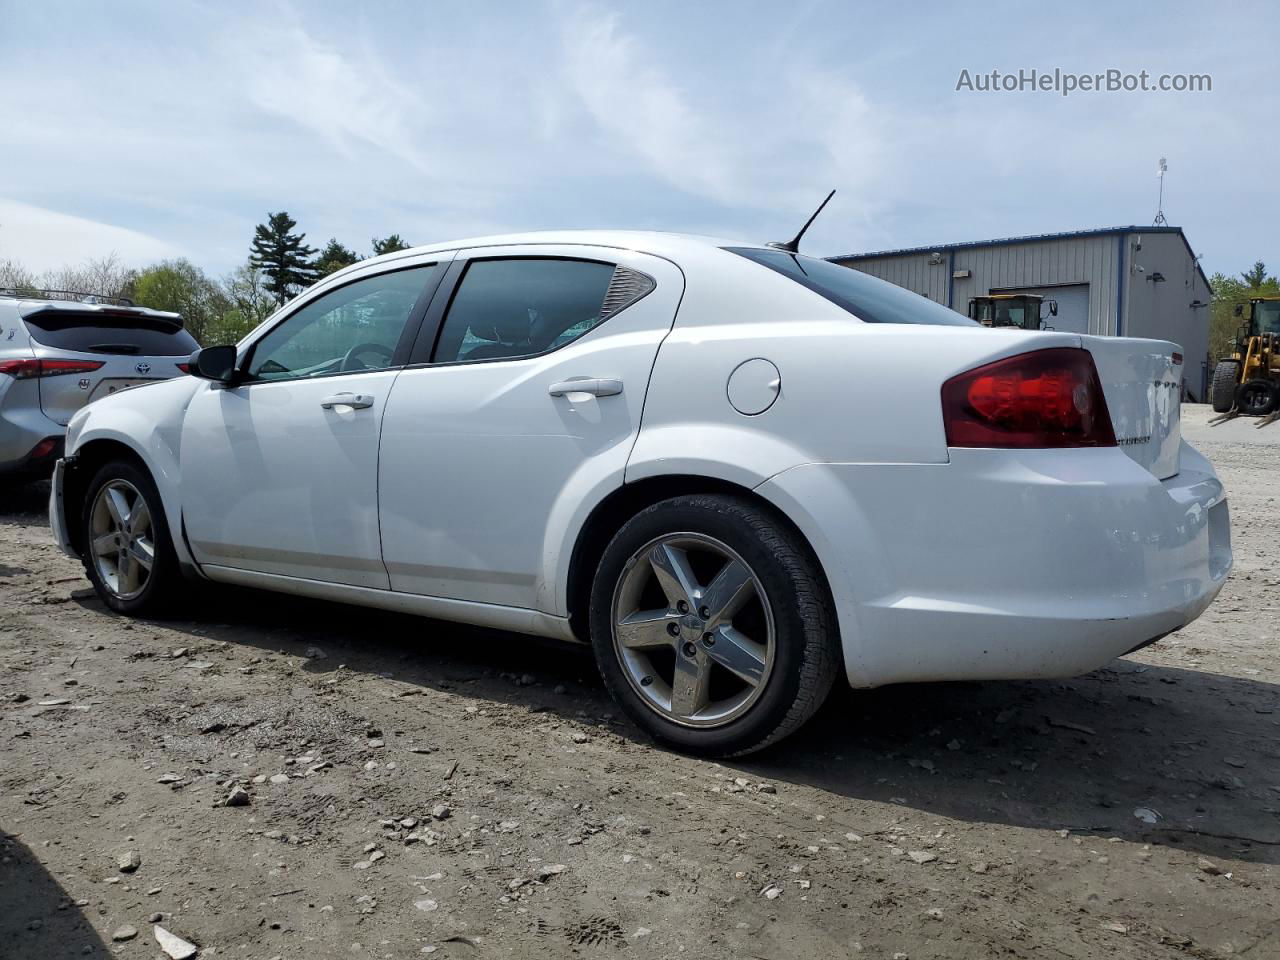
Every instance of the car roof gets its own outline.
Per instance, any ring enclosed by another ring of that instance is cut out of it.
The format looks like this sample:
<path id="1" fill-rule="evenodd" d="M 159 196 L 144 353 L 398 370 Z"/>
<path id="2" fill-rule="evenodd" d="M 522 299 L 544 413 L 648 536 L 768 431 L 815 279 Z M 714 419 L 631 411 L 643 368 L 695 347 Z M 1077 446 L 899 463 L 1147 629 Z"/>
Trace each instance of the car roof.
<path id="1" fill-rule="evenodd" d="M 670 258 L 716 250 L 726 247 L 766 247 L 760 243 L 738 241 L 701 235 L 654 231 L 622 230 L 560 230 L 556 231 L 539 231 L 475 237 L 417 246 L 365 260 L 336 272 L 333 277 L 374 265 L 427 254 L 470 248 L 517 245 L 584 245 L 625 249 Z"/>

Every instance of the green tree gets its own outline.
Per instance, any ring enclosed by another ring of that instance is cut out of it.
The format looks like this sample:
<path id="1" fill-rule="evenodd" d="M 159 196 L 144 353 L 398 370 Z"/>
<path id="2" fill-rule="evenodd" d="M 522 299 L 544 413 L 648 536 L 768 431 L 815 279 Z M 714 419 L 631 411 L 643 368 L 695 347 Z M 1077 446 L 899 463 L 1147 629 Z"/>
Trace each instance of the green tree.
<path id="1" fill-rule="evenodd" d="M 317 279 L 316 270 L 312 260 L 317 250 L 304 244 L 305 234 L 292 232 L 297 225 L 287 212 L 269 213 L 267 223 L 256 225 L 249 262 L 252 266 L 262 270 L 266 277 L 266 288 L 273 296 L 277 304 L 281 305 Z"/>
<path id="2" fill-rule="evenodd" d="M 403 240 L 399 234 L 392 234 L 384 239 L 372 238 L 373 256 L 378 256 L 407 249 L 411 246 Z"/>
<path id="3" fill-rule="evenodd" d="M 321 250 L 315 265 L 319 277 L 325 277 L 347 266 L 353 265 L 362 259 L 356 252 L 346 247 L 332 237 L 325 247 Z"/>
<path id="4" fill-rule="evenodd" d="M 1265 265 L 1263 261 L 1258 260 L 1250 269 L 1241 273 L 1240 276 L 1246 287 L 1253 289 L 1260 289 L 1268 279 Z"/>
<path id="5" fill-rule="evenodd" d="M 210 345 L 236 343 L 273 313 L 277 305 L 273 294 L 268 288 L 265 273 L 251 263 L 246 263 L 225 277 L 220 286 L 228 304 L 222 315 L 210 324 L 204 343 Z"/>
<path id="6" fill-rule="evenodd" d="M 186 259 L 167 260 L 146 268 L 139 273 L 133 285 L 133 299 L 138 305 L 182 314 L 186 328 L 199 343 L 206 343 L 210 328 L 231 306 L 230 300 L 213 280 L 206 276 L 202 270 Z"/>

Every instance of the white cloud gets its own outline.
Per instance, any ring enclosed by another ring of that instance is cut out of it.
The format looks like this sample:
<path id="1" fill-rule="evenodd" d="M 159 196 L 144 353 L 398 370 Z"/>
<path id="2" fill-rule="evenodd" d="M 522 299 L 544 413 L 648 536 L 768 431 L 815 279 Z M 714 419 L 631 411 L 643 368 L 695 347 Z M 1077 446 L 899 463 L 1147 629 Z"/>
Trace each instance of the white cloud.
<path id="1" fill-rule="evenodd" d="M 140 265 L 159 259 L 181 255 L 179 250 L 167 243 L 137 231 L 10 200 L 0 199 L 0 259 L 14 259 L 36 273 L 116 253 L 127 265 Z"/>

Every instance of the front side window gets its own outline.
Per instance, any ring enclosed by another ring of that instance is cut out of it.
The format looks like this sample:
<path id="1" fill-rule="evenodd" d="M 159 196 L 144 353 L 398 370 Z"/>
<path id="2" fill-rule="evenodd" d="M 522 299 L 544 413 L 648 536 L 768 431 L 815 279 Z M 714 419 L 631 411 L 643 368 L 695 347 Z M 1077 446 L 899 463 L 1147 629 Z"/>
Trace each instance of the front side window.
<path id="1" fill-rule="evenodd" d="M 737 254 L 790 278 L 865 322 L 971 326 L 976 321 L 896 285 L 853 269 L 823 260 L 779 250 L 755 248 L 724 248 L 730 252 Z M 997 314 L 997 324 L 1002 322 Z"/>
<path id="2" fill-rule="evenodd" d="M 247 372 L 251 379 L 269 381 L 292 379 L 383 369 L 390 365 L 408 320 L 435 267 L 430 265 L 377 275 L 350 283 L 305 305 L 264 336 L 254 347 Z"/>
<path id="3" fill-rule="evenodd" d="M 605 299 L 615 272 L 614 265 L 591 261 L 541 258 L 474 260 L 468 266 L 450 304 L 433 358 L 437 363 L 506 359 L 531 356 L 554 350 L 587 332 L 602 320 Z"/>

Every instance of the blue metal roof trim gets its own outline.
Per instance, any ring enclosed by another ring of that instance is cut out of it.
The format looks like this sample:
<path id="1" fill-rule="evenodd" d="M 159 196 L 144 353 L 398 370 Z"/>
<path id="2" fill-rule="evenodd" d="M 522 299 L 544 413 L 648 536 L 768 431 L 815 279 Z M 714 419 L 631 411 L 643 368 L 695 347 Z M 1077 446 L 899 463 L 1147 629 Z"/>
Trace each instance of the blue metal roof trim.
<path id="1" fill-rule="evenodd" d="M 1139 233 L 1146 234 L 1165 233 L 1181 235 L 1189 256 L 1196 260 L 1182 227 L 1170 226 L 1144 226 L 1130 225 L 1024 236 L 895 249 L 857 254 L 849 254 L 826 257 L 830 261 L 840 263 L 887 257 L 950 251 L 995 246 Z M 1196 268 L 1212 296 L 1212 288 L 1197 259 Z"/>

